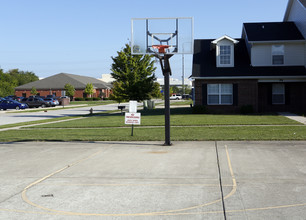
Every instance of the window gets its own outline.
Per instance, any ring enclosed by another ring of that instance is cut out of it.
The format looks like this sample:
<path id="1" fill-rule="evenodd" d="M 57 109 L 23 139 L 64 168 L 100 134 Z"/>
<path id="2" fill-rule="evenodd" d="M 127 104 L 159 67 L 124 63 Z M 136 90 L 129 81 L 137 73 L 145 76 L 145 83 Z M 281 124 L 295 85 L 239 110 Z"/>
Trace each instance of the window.
<path id="1" fill-rule="evenodd" d="M 283 65 L 284 63 L 284 45 L 272 45 L 272 64 L 275 65 Z"/>
<path id="2" fill-rule="evenodd" d="M 230 65 L 231 63 L 231 46 L 229 45 L 221 45 L 220 48 L 220 64 L 223 65 Z"/>
<path id="3" fill-rule="evenodd" d="M 272 84 L 272 104 L 285 104 L 285 85 L 283 84 Z"/>
<path id="4" fill-rule="evenodd" d="M 210 105 L 232 105 L 233 103 L 233 85 L 231 84 L 208 84 L 207 87 L 207 104 Z"/>

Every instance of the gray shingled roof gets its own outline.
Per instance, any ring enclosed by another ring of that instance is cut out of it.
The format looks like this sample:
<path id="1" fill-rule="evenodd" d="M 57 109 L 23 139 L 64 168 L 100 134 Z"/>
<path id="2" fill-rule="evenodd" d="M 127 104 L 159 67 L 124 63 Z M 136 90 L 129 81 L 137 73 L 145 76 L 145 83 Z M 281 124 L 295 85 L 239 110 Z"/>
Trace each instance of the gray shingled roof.
<path id="1" fill-rule="evenodd" d="M 34 87 L 38 90 L 51 89 L 64 89 L 64 86 L 68 83 L 70 83 L 76 89 L 85 89 L 85 88 L 88 83 L 92 83 L 95 89 L 108 89 L 111 87 L 110 86 L 106 84 L 106 83 L 94 78 L 90 77 L 71 74 L 65 73 L 60 73 L 46 78 L 16 87 L 15 90 L 28 90 Z"/>
<path id="2" fill-rule="evenodd" d="M 305 40 L 303 36 L 296 26 L 294 22 L 266 22 L 262 23 L 245 23 L 243 24 L 249 41 L 284 41 L 301 40 Z"/>

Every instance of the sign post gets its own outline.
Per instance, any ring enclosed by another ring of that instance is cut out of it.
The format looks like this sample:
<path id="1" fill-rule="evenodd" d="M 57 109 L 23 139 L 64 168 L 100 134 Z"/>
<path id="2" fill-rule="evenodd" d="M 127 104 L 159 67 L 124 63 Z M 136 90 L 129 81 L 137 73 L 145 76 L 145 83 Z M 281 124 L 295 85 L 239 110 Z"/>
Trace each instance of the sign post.
<path id="1" fill-rule="evenodd" d="M 130 101 L 129 104 L 129 112 L 127 113 L 125 113 L 125 124 L 131 124 L 132 126 L 131 136 L 133 136 L 134 124 L 139 125 L 140 125 L 141 117 L 141 113 L 137 113 L 137 101 Z"/>
<path id="2" fill-rule="evenodd" d="M 133 132 L 134 124 L 139 125 L 140 125 L 141 117 L 141 113 L 125 113 L 125 124 L 131 124 L 132 126 L 132 131 L 131 136 L 133 136 Z"/>

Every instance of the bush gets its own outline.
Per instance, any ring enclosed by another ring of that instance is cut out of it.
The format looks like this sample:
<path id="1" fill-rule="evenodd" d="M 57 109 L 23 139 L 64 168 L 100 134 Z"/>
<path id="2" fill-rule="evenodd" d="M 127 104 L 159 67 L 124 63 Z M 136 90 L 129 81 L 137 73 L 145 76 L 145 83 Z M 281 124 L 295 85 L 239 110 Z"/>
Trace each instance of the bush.
<path id="1" fill-rule="evenodd" d="M 88 98 L 90 97 L 86 98 L 85 97 L 85 101 L 93 101 L 93 98 Z"/>
<path id="2" fill-rule="evenodd" d="M 252 105 L 243 105 L 245 106 L 241 106 L 240 111 L 241 114 L 250 114 L 254 113 L 254 110 Z"/>
<path id="3" fill-rule="evenodd" d="M 85 98 L 75 98 L 75 101 L 85 101 Z"/>
<path id="4" fill-rule="evenodd" d="M 103 100 L 109 100 L 109 98 L 105 97 L 104 96 Z"/>
<path id="5" fill-rule="evenodd" d="M 201 105 L 196 105 L 192 107 L 192 114 L 206 114 L 207 112 L 207 110 L 205 106 Z"/>
<path id="6" fill-rule="evenodd" d="M 94 97 L 93 99 L 94 101 L 98 101 L 102 99 L 98 97 Z"/>

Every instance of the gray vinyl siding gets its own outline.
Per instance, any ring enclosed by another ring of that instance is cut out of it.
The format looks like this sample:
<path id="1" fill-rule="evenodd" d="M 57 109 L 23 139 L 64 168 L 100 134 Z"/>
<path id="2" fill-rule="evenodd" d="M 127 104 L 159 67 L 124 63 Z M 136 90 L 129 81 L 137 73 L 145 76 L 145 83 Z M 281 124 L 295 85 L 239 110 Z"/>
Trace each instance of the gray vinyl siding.
<path id="1" fill-rule="evenodd" d="M 303 43 L 293 43 L 289 44 L 285 44 L 284 65 L 287 66 L 304 66 L 305 64 L 305 44 Z M 251 50 L 251 58 L 252 66 L 272 66 L 272 44 L 254 44 Z"/>
<path id="2" fill-rule="evenodd" d="M 271 45 L 261 45 L 255 44 L 252 46 L 251 53 L 251 62 L 252 66 L 271 66 L 272 64 L 272 57 L 271 59 L 272 54 Z"/>
<path id="3" fill-rule="evenodd" d="M 294 0 L 289 14 L 288 21 L 292 21 L 295 22 L 296 25 L 304 37 L 305 39 L 306 37 L 306 24 L 305 26 L 306 20 L 306 10 L 304 6 L 297 0 Z"/>

